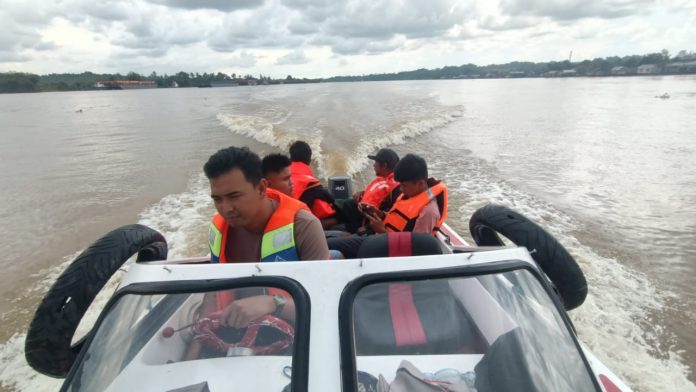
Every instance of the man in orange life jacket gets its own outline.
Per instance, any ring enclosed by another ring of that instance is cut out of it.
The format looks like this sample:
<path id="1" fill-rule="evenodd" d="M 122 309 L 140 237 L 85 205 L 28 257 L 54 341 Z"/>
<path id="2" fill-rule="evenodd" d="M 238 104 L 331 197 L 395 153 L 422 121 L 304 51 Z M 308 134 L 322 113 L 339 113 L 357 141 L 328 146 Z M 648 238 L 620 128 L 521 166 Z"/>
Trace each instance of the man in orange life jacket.
<path id="1" fill-rule="evenodd" d="M 395 191 L 399 189 L 399 183 L 394 178 L 394 169 L 399 160 L 397 153 L 393 150 L 388 148 L 382 148 L 374 155 L 368 155 L 368 158 L 374 161 L 373 167 L 376 177 L 362 192 L 356 192 L 353 196 L 353 201 L 357 204 L 366 204 L 387 212 L 391 207 L 399 194 L 394 195 Z"/>
<path id="2" fill-rule="evenodd" d="M 373 207 L 363 208 L 364 215 L 368 220 L 370 226 L 375 233 L 396 232 L 413 232 L 435 234 L 447 217 L 448 199 L 447 189 L 443 182 L 428 177 L 427 165 L 424 159 L 414 154 L 408 154 L 397 163 L 394 172 L 395 181 L 399 181 L 402 193 L 397 199 L 389 212 L 385 213 Z M 338 238 L 329 238 L 329 249 L 341 251 L 346 258 L 354 258 L 357 254 L 357 250 L 366 236 L 353 236 Z"/>
<path id="3" fill-rule="evenodd" d="M 212 263 L 293 261 L 298 260 L 325 260 L 329 258 L 327 244 L 319 221 L 309 212 L 304 204 L 275 190 L 268 189 L 267 182 L 262 175 L 261 162 L 258 156 L 247 148 L 230 147 L 218 151 L 210 157 L 203 169 L 210 182 L 211 194 L 217 212 L 209 229 L 209 243 Z M 225 308 L 220 319 L 223 325 L 237 328 L 245 326 L 250 322 L 269 313 L 288 320 L 294 320 L 295 310 L 292 299 L 280 299 L 278 295 L 256 295 L 234 301 Z"/>
<path id="4" fill-rule="evenodd" d="M 311 210 L 313 214 L 319 218 L 324 229 L 331 228 L 339 223 L 336 211 L 333 207 L 334 200 L 331 194 L 323 187 L 318 179 L 314 175 L 310 166 L 312 151 L 309 145 L 303 141 L 296 141 L 289 148 L 291 163 L 290 169 L 293 188 L 293 197 L 305 203 Z"/>
<path id="5" fill-rule="evenodd" d="M 378 151 L 376 155 L 368 155 L 368 158 L 374 160 L 373 167 L 376 177 L 364 190 L 353 194 L 352 200 L 338 201 L 336 203 L 340 208 L 347 231 L 360 233 L 366 231 L 363 225 L 366 221 L 363 210 L 372 207 L 382 211 L 388 211 L 391 207 L 400 193 L 399 183 L 394 180 L 394 169 L 399 160 L 399 158 L 396 152 L 387 148 L 383 148 Z"/>
<path id="6" fill-rule="evenodd" d="M 285 155 L 276 153 L 267 155 L 262 159 L 262 172 L 265 179 L 267 180 L 269 188 L 273 189 L 292 197 L 293 193 L 293 187 L 290 168 L 291 162 L 289 158 Z"/>

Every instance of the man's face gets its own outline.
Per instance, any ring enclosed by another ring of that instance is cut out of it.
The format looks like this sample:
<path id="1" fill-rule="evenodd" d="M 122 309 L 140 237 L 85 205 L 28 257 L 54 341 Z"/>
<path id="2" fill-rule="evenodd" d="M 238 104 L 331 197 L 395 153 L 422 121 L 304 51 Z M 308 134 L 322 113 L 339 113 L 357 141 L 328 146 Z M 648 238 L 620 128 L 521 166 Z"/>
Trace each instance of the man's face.
<path id="1" fill-rule="evenodd" d="M 254 218 L 258 219 L 264 202 L 266 191 L 266 180 L 262 179 L 259 184 L 255 186 L 246 179 L 242 171 L 238 168 L 234 168 L 214 179 L 210 179 L 211 195 L 217 212 L 233 227 L 250 227 L 254 222 Z"/>
<path id="2" fill-rule="evenodd" d="M 400 182 L 400 188 L 405 197 L 413 197 L 424 191 L 427 187 L 425 185 L 425 180 L 410 180 L 408 181 L 404 181 Z"/>
<path id="3" fill-rule="evenodd" d="M 373 166 L 374 171 L 376 176 L 382 177 L 386 177 L 388 175 L 388 171 L 386 163 L 383 163 L 379 161 L 375 160 Z"/>
<path id="4" fill-rule="evenodd" d="M 289 166 L 283 169 L 279 172 L 271 172 L 267 173 L 266 178 L 269 187 L 292 197 L 293 192 L 293 188 L 291 178 L 291 172 Z"/>

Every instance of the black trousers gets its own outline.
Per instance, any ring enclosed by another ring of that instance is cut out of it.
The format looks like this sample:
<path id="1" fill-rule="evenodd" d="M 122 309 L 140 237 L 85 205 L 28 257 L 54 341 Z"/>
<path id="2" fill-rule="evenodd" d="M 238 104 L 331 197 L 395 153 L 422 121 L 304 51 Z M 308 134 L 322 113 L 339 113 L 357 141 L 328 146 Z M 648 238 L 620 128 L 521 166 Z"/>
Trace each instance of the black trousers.
<path id="1" fill-rule="evenodd" d="M 338 219 L 345 227 L 346 231 L 354 234 L 360 226 L 362 226 L 364 217 L 359 211 L 355 202 L 351 199 L 340 199 L 334 201 L 334 207 L 336 208 Z"/>
<path id="2" fill-rule="evenodd" d="M 363 235 L 363 236 L 354 234 L 349 236 L 338 237 L 328 238 L 327 241 L 329 249 L 333 250 L 337 250 L 341 252 L 346 259 L 353 259 L 357 257 L 358 251 L 363 242 L 368 236 Z"/>

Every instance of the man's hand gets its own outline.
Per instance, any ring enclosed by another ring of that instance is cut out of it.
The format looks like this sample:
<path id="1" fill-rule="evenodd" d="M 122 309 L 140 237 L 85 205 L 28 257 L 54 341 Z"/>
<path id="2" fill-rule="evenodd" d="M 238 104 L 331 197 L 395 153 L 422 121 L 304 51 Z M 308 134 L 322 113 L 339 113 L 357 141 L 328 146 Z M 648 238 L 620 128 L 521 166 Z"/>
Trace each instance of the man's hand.
<path id="1" fill-rule="evenodd" d="M 276 308 L 276 303 L 272 296 L 268 295 L 260 295 L 237 300 L 233 302 L 223 310 L 220 316 L 220 321 L 223 326 L 229 326 L 235 328 L 241 328 L 245 327 L 250 323 L 255 320 L 266 315 L 274 312 Z"/>
<path id="2" fill-rule="evenodd" d="M 375 233 L 386 233 L 386 228 L 385 228 L 383 220 L 375 214 L 373 213 L 366 213 L 365 216 L 368 221 L 368 223 L 372 229 Z"/>
<path id="3" fill-rule="evenodd" d="M 359 204 L 360 200 L 361 200 L 363 195 L 364 195 L 364 191 L 358 191 L 360 192 L 355 192 L 352 197 L 352 200 L 357 204 Z"/>
<path id="4" fill-rule="evenodd" d="M 360 211 L 365 217 L 369 219 L 368 215 L 371 215 L 381 220 L 384 219 L 385 213 L 377 208 L 369 204 L 368 204 L 363 203 L 359 205 L 361 206 Z"/>

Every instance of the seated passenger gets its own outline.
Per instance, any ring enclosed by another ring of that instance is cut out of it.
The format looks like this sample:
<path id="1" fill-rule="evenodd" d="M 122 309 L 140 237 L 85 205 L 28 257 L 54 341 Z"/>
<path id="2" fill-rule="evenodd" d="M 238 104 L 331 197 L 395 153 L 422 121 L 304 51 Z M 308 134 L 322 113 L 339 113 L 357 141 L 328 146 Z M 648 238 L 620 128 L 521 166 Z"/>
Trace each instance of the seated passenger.
<path id="1" fill-rule="evenodd" d="M 312 153 L 311 147 L 305 141 L 296 141 L 289 148 L 291 163 L 290 168 L 293 187 L 293 197 L 305 203 L 310 209 L 313 214 L 319 218 L 324 229 L 331 228 L 339 223 L 336 211 L 333 206 L 334 199 L 330 193 L 324 188 L 320 182 L 314 175 L 310 165 Z"/>
<path id="2" fill-rule="evenodd" d="M 368 155 L 369 159 L 374 160 L 373 168 L 375 173 L 376 178 L 366 187 L 364 191 L 356 192 L 353 196 L 353 201 L 357 204 L 367 204 L 384 211 L 388 211 L 395 201 L 399 194 L 395 195 L 400 183 L 394 180 L 394 169 L 399 161 L 397 153 L 391 149 L 383 148 L 378 151 L 376 155 Z"/>
<path id="3" fill-rule="evenodd" d="M 375 233 L 396 232 L 410 231 L 420 233 L 435 234 L 447 217 L 448 192 L 444 183 L 428 176 L 427 164 L 423 158 L 413 154 L 408 154 L 398 162 L 394 170 L 394 180 L 399 181 L 402 193 L 387 214 L 369 205 L 362 210 L 371 228 Z M 347 258 L 355 258 L 357 250 L 366 237 L 353 235 L 352 236 L 328 239 L 329 249 L 340 251 Z"/>
<path id="4" fill-rule="evenodd" d="M 300 260 L 325 260 L 330 258 L 324 234 L 318 219 L 308 211 L 306 205 L 277 191 L 268 188 L 267 181 L 262 175 L 261 162 L 258 156 L 247 148 L 230 147 L 218 151 L 210 157 L 203 169 L 210 182 L 211 195 L 217 211 L 209 228 L 209 243 L 212 263 L 293 261 Z M 287 305 L 281 306 L 282 300 L 271 292 L 264 295 L 256 295 L 237 300 L 227 305 L 224 298 L 218 297 L 217 309 L 204 305 L 204 314 L 226 307 L 220 319 L 221 323 L 239 328 L 260 317 L 280 311 L 278 316 L 291 321 L 295 318 L 295 310 L 291 298 L 287 298 Z"/>
<path id="5" fill-rule="evenodd" d="M 369 208 L 365 215 L 375 233 L 410 231 L 411 232 L 435 234 L 447 217 L 448 199 L 448 192 L 444 182 L 428 177 L 427 164 L 423 158 L 413 154 L 408 154 L 396 165 L 394 178 L 399 181 L 402 193 L 396 200 L 389 212 L 385 213 L 375 208 Z"/>
<path id="6" fill-rule="evenodd" d="M 293 196 L 293 187 L 290 168 L 291 162 L 289 158 L 282 154 L 269 154 L 262 159 L 262 170 L 264 178 L 267 180 L 269 188 L 274 189 L 282 193 L 291 197 Z"/>
<path id="7" fill-rule="evenodd" d="M 354 193 L 352 199 L 348 200 L 337 200 L 336 203 L 340 214 L 348 232 L 355 233 L 355 232 L 363 234 L 368 232 L 364 226 L 367 222 L 363 215 L 363 209 L 368 205 L 383 211 L 388 211 L 400 193 L 399 184 L 394 178 L 394 167 L 398 163 L 399 159 L 398 155 L 392 149 L 384 148 L 378 151 L 376 155 L 368 155 L 368 158 L 374 160 L 373 167 L 376 177 L 364 190 Z"/>

